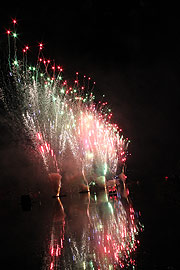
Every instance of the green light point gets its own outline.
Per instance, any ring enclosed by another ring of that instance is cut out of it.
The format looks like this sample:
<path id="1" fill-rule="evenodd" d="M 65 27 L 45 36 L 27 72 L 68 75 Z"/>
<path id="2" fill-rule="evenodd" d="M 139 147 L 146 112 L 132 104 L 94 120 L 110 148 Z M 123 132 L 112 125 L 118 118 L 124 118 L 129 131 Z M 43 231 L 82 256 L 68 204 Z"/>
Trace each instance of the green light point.
<path id="1" fill-rule="evenodd" d="M 18 66 L 18 61 L 16 60 L 14 60 L 13 64 L 16 66 Z"/>
<path id="2" fill-rule="evenodd" d="M 17 33 L 14 32 L 13 34 L 12 32 L 12 36 L 15 38 L 17 38 Z"/>

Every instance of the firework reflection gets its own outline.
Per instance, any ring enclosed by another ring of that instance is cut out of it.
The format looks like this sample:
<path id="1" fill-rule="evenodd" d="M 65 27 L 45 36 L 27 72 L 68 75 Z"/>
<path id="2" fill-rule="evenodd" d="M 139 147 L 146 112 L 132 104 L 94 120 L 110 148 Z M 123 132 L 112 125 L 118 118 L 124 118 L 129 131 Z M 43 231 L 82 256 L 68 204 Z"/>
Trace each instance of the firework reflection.
<path id="1" fill-rule="evenodd" d="M 114 196 L 113 199 L 109 199 L 106 192 L 101 192 L 93 195 L 87 194 L 74 195 L 69 198 L 62 198 L 63 206 L 59 199 L 55 208 L 55 213 L 52 225 L 51 236 L 49 240 L 48 252 L 46 255 L 46 261 L 44 269 L 118 269 L 135 269 L 136 264 L 135 259 L 136 250 L 139 244 L 138 235 L 140 229 L 140 224 L 135 214 L 133 207 L 128 203 L 124 204 L 120 199 Z"/>

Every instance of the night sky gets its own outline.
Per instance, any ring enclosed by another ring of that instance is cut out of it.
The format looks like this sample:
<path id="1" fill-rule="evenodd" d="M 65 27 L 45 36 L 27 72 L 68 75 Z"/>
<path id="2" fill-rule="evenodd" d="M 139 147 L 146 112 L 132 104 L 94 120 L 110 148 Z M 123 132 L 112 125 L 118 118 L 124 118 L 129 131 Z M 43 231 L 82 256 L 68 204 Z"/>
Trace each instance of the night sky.
<path id="1" fill-rule="evenodd" d="M 43 4 L 25 1 L 22 5 L 3 4 L 0 10 L 0 46 L 5 35 L 5 31 L 11 23 L 11 18 L 17 18 L 20 44 L 28 44 L 31 48 L 30 55 L 39 42 L 45 43 L 44 54 L 63 66 L 64 76 L 68 79 L 74 78 L 76 70 L 82 74 L 90 75 L 96 82 L 96 86 L 94 90 L 96 96 L 101 96 L 105 93 L 106 99 L 114 112 L 113 121 L 123 128 L 124 133 L 131 141 L 130 149 L 132 156 L 128 162 L 129 170 L 140 176 L 173 174 L 178 170 L 179 156 L 179 91 L 180 81 L 179 77 L 180 67 L 180 24 L 179 11 L 172 1 L 167 4 L 163 1 L 142 0 L 138 1 L 97 1 L 93 0 L 71 1 L 65 1 L 56 2 L 44 1 Z"/>

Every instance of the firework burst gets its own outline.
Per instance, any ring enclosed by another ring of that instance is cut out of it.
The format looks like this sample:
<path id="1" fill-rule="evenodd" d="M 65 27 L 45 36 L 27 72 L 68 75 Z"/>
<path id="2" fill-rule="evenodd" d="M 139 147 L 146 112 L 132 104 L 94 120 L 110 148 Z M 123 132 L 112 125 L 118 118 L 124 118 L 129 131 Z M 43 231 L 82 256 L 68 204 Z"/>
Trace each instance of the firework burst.
<path id="1" fill-rule="evenodd" d="M 61 66 L 43 56 L 43 44 L 39 42 L 39 48 L 37 58 L 34 65 L 30 65 L 27 56 L 29 49 L 28 45 L 24 46 L 22 50 L 22 57 L 18 56 L 20 54 L 17 45 L 17 39 L 18 35 L 16 29 L 17 21 L 13 19 L 13 31 L 7 29 L 8 45 L 8 70 L 4 77 L 10 78 L 11 84 L 3 83 L 1 94 L 4 106 L 7 110 L 15 115 L 14 119 L 21 119 L 24 127 L 36 149 L 41 155 L 48 172 L 58 172 L 63 170 L 63 159 L 68 148 L 70 150 L 84 176 L 105 176 L 107 171 L 115 175 L 119 164 L 124 164 L 126 160 L 126 152 L 129 141 L 123 137 L 122 133 L 118 126 L 111 122 L 112 113 L 108 107 L 106 102 L 95 103 L 95 97 L 91 90 L 94 88 L 95 83 L 91 82 L 91 78 L 84 78 L 80 81 L 78 72 L 76 72 L 76 77 L 73 85 L 70 86 L 67 81 L 63 78 L 63 70 Z"/>

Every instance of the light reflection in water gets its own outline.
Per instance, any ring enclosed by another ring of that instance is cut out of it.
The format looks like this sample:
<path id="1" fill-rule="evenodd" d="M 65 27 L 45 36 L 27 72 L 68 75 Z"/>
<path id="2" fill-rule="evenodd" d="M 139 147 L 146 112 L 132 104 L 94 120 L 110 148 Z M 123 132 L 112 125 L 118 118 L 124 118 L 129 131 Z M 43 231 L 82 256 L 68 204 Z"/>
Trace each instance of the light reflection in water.
<path id="1" fill-rule="evenodd" d="M 105 192 L 93 195 L 85 194 L 63 198 L 62 199 L 62 203 L 58 198 L 55 204 L 55 211 L 52 226 L 50 239 L 48 243 L 48 250 L 45 256 L 44 265 L 43 269 L 53 270 L 60 269 L 95 269 L 109 269 L 135 269 L 135 252 L 139 244 L 138 235 L 141 226 L 135 215 L 133 207 L 128 203 L 122 203 L 122 201 L 115 196 L 110 200 Z"/>

